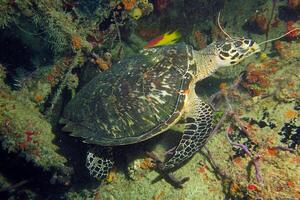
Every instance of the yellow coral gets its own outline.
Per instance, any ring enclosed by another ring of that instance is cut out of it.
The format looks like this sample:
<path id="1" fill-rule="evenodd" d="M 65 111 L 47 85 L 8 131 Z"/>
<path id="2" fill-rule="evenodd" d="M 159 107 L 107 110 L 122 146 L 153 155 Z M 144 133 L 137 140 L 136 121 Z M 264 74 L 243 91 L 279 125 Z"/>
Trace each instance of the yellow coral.
<path id="1" fill-rule="evenodd" d="M 34 97 L 34 101 L 37 103 L 39 103 L 43 101 L 44 100 L 44 96 L 40 95 L 41 94 L 36 94 Z"/>
<path id="2" fill-rule="evenodd" d="M 95 60 L 95 64 L 97 64 L 100 70 L 104 71 L 108 69 L 109 69 L 110 65 L 109 63 L 102 58 L 98 58 Z"/>
<path id="3" fill-rule="evenodd" d="M 144 4 L 148 4 L 150 2 L 147 0 L 141 0 L 141 3 Z"/>
<path id="4" fill-rule="evenodd" d="M 285 112 L 284 115 L 285 119 L 289 119 L 287 120 L 295 118 L 298 116 L 298 112 L 293 110 L 289 110 Z"/>
<path id="5" fill-rule="evenodd" d="M 135 20 L 141 19 L 140 18 L 142 15 L 142 10 L 139 8 L 134 8 L 130 14 Z"/>
<path id="6" fill-rule="evenodd" d="M 116 170 L 114 169 L 112 169 L 107 176 L 106 181 L 109 183 L 113 182 L 116 178 Z"/>
<path id="7" fill-rule="evenodd" d="M 221 91 L 224 91 L 229 88 L 228 87 L 227 83 L 223 82 L 221 83 L 220 83 L 219 87 Z"/>
<path id="8" fill-rule="evenodd" d="M 152 159 L 148 158 L 147 158 L 143 160 L 139 163 L 139 166 L 140 168 L 145 170 L 154 168 L 155 166 L 155 165 L 152 161 Z"/>
<path id="9" fill-rule="evenodd" d="M 122 0 L 122 2 L 124 6 L 125 10 L 132 10 L 130 9 L 134 8 L 135 4 L 136 4 L 136 0 Z"/>

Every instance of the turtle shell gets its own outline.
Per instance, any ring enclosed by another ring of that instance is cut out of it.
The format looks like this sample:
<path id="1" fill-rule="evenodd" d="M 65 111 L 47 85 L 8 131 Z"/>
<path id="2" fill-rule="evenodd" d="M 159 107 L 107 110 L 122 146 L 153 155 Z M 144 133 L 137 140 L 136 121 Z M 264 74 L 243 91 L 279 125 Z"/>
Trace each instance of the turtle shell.
<path id="1" fill-rule="evenodd" d="M 124 145 L 139 142 L 150 138 L 162 132 L 167 129 L 178 120 L 183 109 L 186 96 L 180 92 L 189 89 L 193 78 L 191 74 L 195 72 L 196 68 L 192 61 L 192 48 L 183 44 L 177 44 L 144 50 L 137 56 L 125 59 L 114 65 L 108 70 L 98 75 L 85 85 L 66 106 L 63 115 L 62 123 L 65 123 L 63 130 L 71 132 L 73 136 L 84 138 L 87 143 L 97 144 L 105 146 Z"/>

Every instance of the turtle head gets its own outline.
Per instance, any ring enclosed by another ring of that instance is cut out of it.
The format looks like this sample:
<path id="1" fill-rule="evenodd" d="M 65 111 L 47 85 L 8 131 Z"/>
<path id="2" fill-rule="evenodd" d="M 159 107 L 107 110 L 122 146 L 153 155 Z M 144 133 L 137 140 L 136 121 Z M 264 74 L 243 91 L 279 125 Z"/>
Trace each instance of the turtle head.
<path id="1" fill-rule="evenodd" d="M 217 65 L 220 67 L 227 66 L 231 66 L 239 63 L 245 59 L 247 57 L 248 57 L 253 54 L 261 51 L 260 47 L 257 43 L 250 39 L 240 38 L 231 38 L 225 40 L 221 42 L 217 42 L 216 44 L 217 50 Z"/>

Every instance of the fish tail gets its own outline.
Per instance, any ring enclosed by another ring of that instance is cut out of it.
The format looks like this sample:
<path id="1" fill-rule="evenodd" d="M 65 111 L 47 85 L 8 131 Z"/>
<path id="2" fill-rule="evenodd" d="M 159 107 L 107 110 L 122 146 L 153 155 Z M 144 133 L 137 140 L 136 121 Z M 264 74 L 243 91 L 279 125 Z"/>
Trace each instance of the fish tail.
<path id="1" fill-rule="evenodd" d="M 149 41 L 144 47 L 145 48 L 147 48 L 159 46 L 173 44 L 177 42 L 181 37 L 181 33 L 177 30 L 176 31 L 170 32 L 171 31 L 164 33 L 164 34 L 157 37 Z"/>

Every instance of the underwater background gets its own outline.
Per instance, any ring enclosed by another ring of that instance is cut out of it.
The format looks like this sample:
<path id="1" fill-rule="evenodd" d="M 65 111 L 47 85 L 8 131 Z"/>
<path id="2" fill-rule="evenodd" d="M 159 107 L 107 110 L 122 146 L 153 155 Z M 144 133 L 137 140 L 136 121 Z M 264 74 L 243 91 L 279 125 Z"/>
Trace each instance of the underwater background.
<path id="1" fill-rule="evenodd" d="M 153 151 L 162 158 L 167 150 L 176 145 L 180 139 L 181 134 L 180 130 L 169 130 L 149 140 L 132 145 L 115 147 L 116 165 L 105 180 L 94 180 L 85 167 L 85 159 L 88 145 L 82 142 L 82 138 L 76 138 L 63 131 L 59 123 L 64 107 L 86 83 L 98 74 L 105 73 L 113 65 L 124 58 L 136 55 L 153 39 L 158 38 L 166 33 L 175 31 L 181 35 L 178 42 L 183 42 L 198 50 L 205 49 L 207 45 L 217 40 L 227 38 L 217 24 L 218 13 L 221 13 L 220 24 L 230 36 L 250 38 L 259 43 L 282 35 L 300 26 L 300 0 L 116 0 L 0 0 L 0 192 L 0 199 L 57 199 L 78 200 L 82 199 L 99 200 L 160 200 L 245 199 L 300 199 L 300 61 L 300 30 L 295 30 L 279 40 L 263 44 L 261 52 L 248 58 L 237 66 L 220 69 L 213 75 L 201 81 L 196 88 L 197 94 L 203 99 L 215 105 L 215 123 L 219 122 L 219 128 L 200 152 L 173 173 L 178 177 L 190 177 L 189 181 L 183 184 L 183 188 L 176 188 L 155 171 L 155 166 L 146 152 Z"/>

